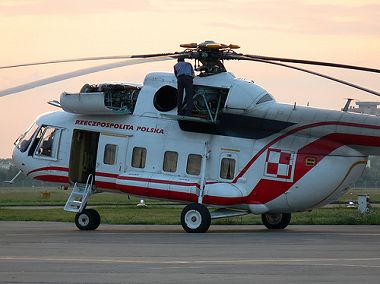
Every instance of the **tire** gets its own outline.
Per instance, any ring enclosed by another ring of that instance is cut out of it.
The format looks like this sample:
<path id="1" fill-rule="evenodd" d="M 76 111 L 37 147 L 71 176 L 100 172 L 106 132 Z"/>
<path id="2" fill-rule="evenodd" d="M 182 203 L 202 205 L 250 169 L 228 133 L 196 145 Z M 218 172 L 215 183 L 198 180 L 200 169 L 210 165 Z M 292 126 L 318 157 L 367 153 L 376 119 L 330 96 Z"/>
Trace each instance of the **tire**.
<path id="1" fill-rule="evenodd" d="M 98 212 L 94 209 L 87 209 L 92 215 L 94 219 L 94 222 L 92 227 L 91 230 L 96 230 L 99 226 L 101 222 L 101 218 Z"/>
<path id="2" fill-rule="evenodd" d="M 191 203 L 184 208 L 181 214 L 181 224 L 184 230 L 189 233 L 206 233 L 209 228 L 211 224 L 211 216 L 209 210 L 204 205 L 196 203 Z"/>
<path id="3" fill-rule="evenodd" d="M 97 229 L 100 224 L 100 216 L 96 210 L 92 209 L 85 209 L 81 212 L 76 214 L 75 219 L 75 223 L 78 229 L 83 230 L 93 230 Z"/>
<path id="4" fill-rule="evenodd" d="M 263 224 L 269 229 L 282 229 L 286 228 L 289 224 L 291 219 L 291 214 L 289 213 L 268 213 L 266 214 L 262 214 L 261 216 Z"/>

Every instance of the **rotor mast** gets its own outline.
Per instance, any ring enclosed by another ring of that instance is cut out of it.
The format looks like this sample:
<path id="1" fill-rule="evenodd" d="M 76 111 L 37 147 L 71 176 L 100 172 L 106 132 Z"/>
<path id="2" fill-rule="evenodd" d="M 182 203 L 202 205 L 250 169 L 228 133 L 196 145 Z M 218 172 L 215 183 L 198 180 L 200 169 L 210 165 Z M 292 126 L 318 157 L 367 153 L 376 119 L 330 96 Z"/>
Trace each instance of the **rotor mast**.
<path id="1" fill-rule="evenodd" d="M 214 41 L 206 41 L 199 44 L 195 43 L 181 44 L 180 46 L 187 49 L 184 52 L 186 58 L 195 59 L 195 70 L 200 72 L 199 76 L 207 76 L 225 72 L 227 71 L 223 63 L 224 59 L 227 59 L 230 54 L 238 55 L 232 50 L 240 48 L 238 45 L 232 44 L 228 45 L 219 43 L 215 43 Z"/>

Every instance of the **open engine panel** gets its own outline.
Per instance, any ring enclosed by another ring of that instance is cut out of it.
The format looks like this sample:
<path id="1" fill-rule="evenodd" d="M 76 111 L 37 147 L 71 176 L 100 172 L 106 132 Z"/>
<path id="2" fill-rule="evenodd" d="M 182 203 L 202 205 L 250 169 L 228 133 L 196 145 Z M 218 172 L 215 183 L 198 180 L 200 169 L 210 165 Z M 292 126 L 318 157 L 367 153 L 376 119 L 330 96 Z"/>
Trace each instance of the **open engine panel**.
<path id="1" fill-rule="evenodd" d="M 211 122 L 216 122 L 223 109 L 229 92 L 228 88 L 213 87 L 200 85 L 193 85 L 193 103 L 194 105 L 191 117 L 194 117 L 210 121 Z M 158 90 L 155 94 L 153 99 L 153 103 L 156 109 L 162 112 L 167 112 L 172 110 L 177 107 L 177 95 L 178 97 L 177 89 L 169 85 L 165 85 Z M 185 108 L 186 104 L 182 107 Z"/>
<path id="2" fill-rule="evenodd" d="M 194 85 L 194 91 L 193 104 L 194 102 L 193 116 L 203 118 L 214 122 L 218 120 L 218 117 L 224 107 L 229 90 L 228 88 L 210 87 L 211 86 Z"/>
<path id="3" fill-rule="evenodd" d="M 141 87 L 133 85 L 118 83 L 106 83 L 102 84 L 90 85 L 88 84 L 84 85 L 80 91 L 81 94 L 86 93 L 99 93 L 99 92 L 104 94 L 104 105 L 109 109 L 116 112 L 129 113 L 133 113 Z"/>

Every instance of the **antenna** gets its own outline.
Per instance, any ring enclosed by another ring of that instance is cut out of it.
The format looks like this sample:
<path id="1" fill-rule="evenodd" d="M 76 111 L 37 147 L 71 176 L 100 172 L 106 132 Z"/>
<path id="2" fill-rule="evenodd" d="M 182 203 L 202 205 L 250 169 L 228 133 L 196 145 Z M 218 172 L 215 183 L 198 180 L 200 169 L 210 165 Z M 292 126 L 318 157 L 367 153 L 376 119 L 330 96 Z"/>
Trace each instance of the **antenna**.
<path id="1" fill-rule="evenodd" d="M 9 181 L 4 181 L 4 183 L 6 183 L 13 184 L 14 182 L 17 178 L 22 172 L 20 169 L 19 172 Z"/>
<path id="2" fill-rule="evenodd" d="M 342 110 L 342 111 L 347 112 L 349 108 L 351 103 L 354 99 L 348 98 L 347 97 L 347 101 L 345 105 Z"/>

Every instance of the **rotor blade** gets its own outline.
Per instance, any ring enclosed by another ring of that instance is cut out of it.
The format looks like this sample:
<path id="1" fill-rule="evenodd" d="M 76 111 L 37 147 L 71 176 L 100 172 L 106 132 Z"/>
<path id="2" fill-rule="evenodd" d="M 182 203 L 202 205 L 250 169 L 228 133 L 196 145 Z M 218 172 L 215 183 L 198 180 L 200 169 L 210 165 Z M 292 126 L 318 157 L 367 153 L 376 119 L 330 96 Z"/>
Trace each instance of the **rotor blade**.
<path id="1" fill-rule="evenodd" d="M 239 60 L 244 60 L 260 62 L 276 65 L 285 67 L 293 69 L 311 74 L 331 80 L 351 87 L 379 96 L 380 96 L 380 93 L 364 87 L 345 81 L 336 78 L 323 74 L 319 73 L 306 69 L 293 66 L 281 63 L 259 59 L 250 58 L 248 57 L 243 56 L 239 58 L 241 59 Z M 235 58 L 238 59 L 238 57 Z"/>
<path id="2" fill-rule="evenodd" d="M 288 58 L 272 57 L 255 55 L 251 55 L 247 54 L 242 56 L 248 57 L 254 59 L 259 59 L 269 61 L 277 61 L 282 62 L 297 63 L 302 64 L 315 65 L 331 67 L 339 68 L 350 69 L 369 72 L 380 73 L 380 69 L 371 68 L 359 66 L 342 64 L 337 63 L 325 62 L 308 60 L 296 59 Z"/>
<path id="3" fill-rule="evenodd" d="M 159 61 L 172 60 L 172 57 L 164 56 L 159 56 L 161 57 L 132 59 L 124 61 L 107 64 L 88 68 L 83 69 L 58 75 L 39 80 L 14 87 L 0 91 L 0 97 L 6 96 L 12 94 L 20 92 L 38 87 L 49 84 L 77 77 L 93 73 L 107 70 L 126 66 L 139 64 Z"/>
<path id="4" fill-rule="evenodd" d="M 5 69 L 21 67 L 32 66 L 40 65 L 53 64 L 59 63 L 78 62 L 88 61 L 107 60 L 119 59 L 138 58 L 149 58 L 154 57 L 167 56 L 174 55 L 174 53 L 161 53 L 159 54 L 152 54 L 134 55 L 130 55 L 110 56 L 92 57 L 76 58 L 72 59 L 56 60 L 45 61 L 39 62 L 20 64 L 4 66 L 0 66 L 0 69 Z"/>

